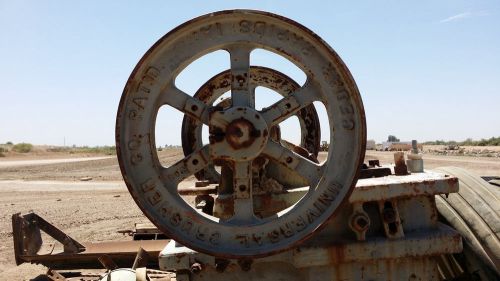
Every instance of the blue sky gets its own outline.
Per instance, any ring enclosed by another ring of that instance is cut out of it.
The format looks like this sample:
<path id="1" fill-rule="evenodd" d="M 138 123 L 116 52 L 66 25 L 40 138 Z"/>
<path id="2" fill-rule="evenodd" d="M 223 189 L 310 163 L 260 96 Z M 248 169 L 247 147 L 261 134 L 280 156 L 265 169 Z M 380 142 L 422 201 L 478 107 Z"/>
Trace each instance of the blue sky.
<path id="1" fill-rule="evenodd" d="M 416 139 L 420 140 L 482 138 L 500 135 L 500 1 L 346 1 L 342 2 L 326 1 L 58 1 L 0 1 L 0 144 L 9 141 L 61 145 L 65 139 L 67 145 L 109 145 L 114 143 L 114 124 L 117 107 L 123 88 L 132 69 L 147 49 L 164 34 L 178 25 L 196 16 L 223 9 L 244 8 L 269 11 L 294 19 L 317 33 L 336 50 L 351 71 L 361 92 L 367 117 L 368 138 L 383 142 L 390 133 L 404 140 Z M 224 53 L 215 53 L 188 71 L 181 78 L 185 91 L 194 91 L 206 80 L 229 65 Z M 157 144 L 180 144 L 180 114 L 168 111 L 160 112 L 157 130 Z M 254 64 L 277 66 L 299 81 L 301 76 L 279 59 L 272 60 L 264 54 L 256 54 Z M 299 134 L 292 124 L 285 135 L 292 139 Z"/>

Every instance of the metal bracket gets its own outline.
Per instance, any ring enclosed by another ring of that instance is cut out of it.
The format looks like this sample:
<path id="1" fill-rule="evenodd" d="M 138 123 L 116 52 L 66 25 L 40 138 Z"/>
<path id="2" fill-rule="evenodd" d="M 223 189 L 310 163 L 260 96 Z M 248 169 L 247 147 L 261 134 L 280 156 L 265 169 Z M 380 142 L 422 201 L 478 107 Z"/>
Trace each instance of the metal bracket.
<path id="1" fill-rule="evenodd" d="M 155 266 L 158 261 L 147 260 L 147 256 L 156 256 L 164 247 L 168 240 L 152 240 L 122 241 L 91 243 L 80 243 L 75 240 L 39 216 L 33 213 L 22 215 L 18 213 L 12 216 L 14 247 L 16 264 L 19 265 L 26 262 L 35 263 L 39 263 L 56 270 L 80 268 L 102 268 L 104 263 L 106 268 L 110 269 L 114 268 L 129 267 L 137 258 L 136 267 L 144 266 L 147 261 L 147 266 Z M 63 247 L 54 245 L 54 243 L 44 243 L 41 233 L 42 231 L 62 243 Z"/>
<path id="2" fill-rule="evenodd" d="M 388 238 L 391 239 L 401 238 L 405 236 L 402 225 L 401 226 L 401 221 L 397 206 L 397 200 L 392 200 L 382 201 L 378 201 L 379 210 L 382 220 L 384 228 L 385 233 Z"/>
<path id="3" fill-rule="evenodd" d="M 367 213 L 364 211 L 362 202 L 358 202 L 353 204 L 353 211 L 350 217 L 348 222 L 351 229 L 356 235 L 358 241 L 365 241 L 366 239 L 365 235 L 367 231 L 370 227 L 371 223 L 370 219 Z"/>
<path id="4" fill-rule="evenodd" d="M 14 228 L 25 237 L 29 237 L 33 238 L 22 241 L 29 243 L 36 243 L 41 245 L 41 237 L 40 230 L 41 230 L 54 239 L 63 244 L 65 253 L 78 253 L 84 251 L 85 247 L 80 243 L 53 225 L 34 213 L 30 213 L 23 216 L 18 213 L 13 215 L 12 220 Z M 25 245 L 17 245 L 21 247 L 23 253 L 26 251 Z"/>
<path id="5" fill-rule="evenodd" d="M 46 274 L 49 279 L 55 281 L 66 281 L 67 279 L 59 273 L 49 268 Z"/>

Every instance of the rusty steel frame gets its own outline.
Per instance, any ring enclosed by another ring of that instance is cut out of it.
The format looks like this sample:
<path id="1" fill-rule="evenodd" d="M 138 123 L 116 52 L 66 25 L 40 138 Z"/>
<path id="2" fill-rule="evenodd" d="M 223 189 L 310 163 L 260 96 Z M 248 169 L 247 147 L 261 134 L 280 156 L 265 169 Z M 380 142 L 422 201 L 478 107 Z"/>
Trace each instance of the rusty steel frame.
<path id="1" fill-rule="evenodd" d="M 132 73 L 125 87 L 118 110 L 116 126 L 116 147 L 121 170 L 130 193 L 146 216 L 164 233 L 182 243 L 202 252 L 225 257 L 249 257 L 266 256 L 291 248 L 312 236 L 334 213 L 349 195 L 355 184 L 365 152 L 366 134 L 365 115 L 360 95 L 353 78 L 339 56 L 320 38 L 302 25 L 283 17 L 259 11 L 235 10 L 214 13 L 197 18 L 178 27 L 163 37 L 145 54 Z M 261 155 L 270 158 L 302 177 L 310 186 L 307 194 L 291 207 L 267 218 L 256 218 L 253 209 L 251 162 Z M 269 138 L 269 129 L 316 101 L 322 102 L 328 113 L 331 144 L 326 163 L 319 165 Z M 189 63 L 215 50 L 228 50 L 231 60 L 231 107 L 221 111 L 183 92 L 175 86 L 175 78 Z M 269 107 L 259 111 L 254 110 L 254 98 L 250 85 L 250 51 L 260 47 L 285 57 L 305 72 L 307 79 L 304 85 Z M 211 144 L 200 148 L 170 167 L 163 167 L 159 162 L 155 147 L 155 123 L 157 112 L 162 105 L 169 105 L 198 121 L 209 126 Z M 209 166 L 211 158 L 224 159 L 232 170 L 233 214 L 231 218 L 223 220 L 205 214 L 188 205 L 179 195 L 177 188 L 179 182 Z M 251 248 L 243 245 L 238 237 L 249 233 L 257 237 Z M 283 226 L 294 230 L 286 235 L 279 231 Z"/>
<path id="2" fill-rule="evenodd" d="M 454 193 L 458 191 L 458 179 L 444 174 L 426 171 L 428 172 L 401 176 L 389 176 L 359 180 L 347 203 L 334 218 L 330 219 L 324 229 L 315 234 L 315 238 L 294 249 L 268 257 L 251 259 L 224 259 L 200 253 L 172 242 L 160 253 L 159 262 L 160 269 L 177 271 L 176 280 L 275 280 L 280 278 L 288 280 L 433 280 L 439 280 L 438 262 L 442 255 L 462 252 L 462 242 L 460 234 L 450 227 L 439 222 L 435 202 L 435 195 Z M 272 200 L 265 200 L 265 209 L 271 209 L 282 204 L 290 205 L 308 191 L 303 187 L 272 196 Z M 188 270 L 195 262 L 200 270 L 194 273 Z"/>
<path id="3" fill-rule="evenodd" d="M 329 221 L 325 229 L 316 234 L 316 239 L 310 241 L 301 247 L 271 257 L 256 259 L 227 260 L 202 254 L 184 247 L 180 247 L 173 240 L 167 245 L 168 241 L 139 241 L 88 243 L 79 243 L 66 234 L 35 214 L 13 215 L 13 230 L 17 263 L 30 262 L 43 264 L 53 269 L 100 268 L 103 263 L 110 268 L 131 266 L 137 258 L 142 247 L 149 253 L 149 267 L 176 271 L 179 279 L 196 263 L 200 272 L 206 272 L 205 278 L 223 270 L 227 274 L 215 276 L 230 279 L 241 270 L 250 276 L 257 273 L 254 269 L 266 270 L 270 272 L 284 262 L 292 264 L 296 274 L 302 277 L 308 272 L 320 270 L 324 267 L 342 276 L 348 273 L 350 277 L 355 276 L 362 267 L 367 275 L 374 263 L 382 267 L 390 265 L 387 273 L 397 277 L 403 274 L 413 274 L 418 267 L 422 267 L 418 272 L 428 270 L 430 276 L 435 276 L 435 267 L 437 263 L 432 260 L 432 256 L 460 252 L 462 248 L 460 234 L 448 227 L 438 223 L 434 202 L 434 195 L 458 192 L 458 182 L 457 178 L 438 173 L 427 172 L 405 176 L 392 176 L 359 180 L 349 202 L 337 217 Z M 397 221 L 392 219 L 387 220 L 386 214 L 371 203 L 386 202 L 400 202 L 394 205 L 400 209 L 396 214 L 402 218 L 397 220 L 405 230 L 399 238 L 385 231 L 385 225 Z M 292 204 L 308 190 L 301 188 L 275 195 L 264 209 L 279 205 L 281 201 L 288 205 Z M 43 244 L 39 238 L 42 228 L 50 236 L 58 238 L 62 244 L 58 247 L 54 244 Z M 357 229 L 354 217 L 365 214 L 368 225 L 366 229 Z M 78 253 L 71 249 L 64 251 L 64 244 L 69 239 L 81 246 Z M 374 229 L 384 232 L 386 238 L 382 238 Z M 354 236 L 350 236 L 346 230 L 350 228 Z M 186 280 L 198 280 L 196 276 Z M 419 213 L 419 217 L 414 217 L 415 212 Z M 382 221 L 376 217 L 378 212 Z M 211 266 L 215 273 L 210 271 Z"/>
<path id="4" fill-rule="evenodd" d="M 146 251 L 149 258 L 148 266 L 158 269 L 158 262 L 157 257 L 160 252 L 167 244 L 168 240 L 117 241 L 111 242 L 92 243 L 78 242 L 53 225 L 34 213 L 30 213 L 23 215 L 19 213 L 12 216 L 13 235 L 15 259 L 17 265 L 24 263 L 39 263 L 56 270 L 65 269 L 79 269 L 83 268 L 96 269 L 103 268 L 103 262 L 109 265 L 114 264 L 120 267 L 131 267 L 139 251 Z M 50 242 L 43 242 L 42 231 L 60 243 Z M 77 250 L 67 245 L 78 245 Z"/>

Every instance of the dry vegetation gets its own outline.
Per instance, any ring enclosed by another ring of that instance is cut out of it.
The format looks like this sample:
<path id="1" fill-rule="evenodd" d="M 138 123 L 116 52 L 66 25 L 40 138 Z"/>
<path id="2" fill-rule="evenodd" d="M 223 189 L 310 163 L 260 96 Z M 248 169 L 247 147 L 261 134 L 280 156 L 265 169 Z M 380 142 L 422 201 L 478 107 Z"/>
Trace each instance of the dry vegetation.
<path id="1" fill-rule="evenodd" d="M 15 144 L 8 142 L 4 144 L 0 144 L 0 157 L 17 158 L 22 159 L 37 158 L 41 157 L 48 158 L 75 157 L 82 157 L 100 155 L 112 155 L 116 154 L 115 146 L 93 146 L 95 147 L 83 146 L 79 147 L 77 146 L 67 147 L 59 146 L 37 145 L 33 145 L 29 143 L 19 143 Z"/>
<path id="2" fill-rule="evenodd" d="M 469 138 L 463 141 L 458 142 L 456 141 L 446 141 L 442 140 L 430 141 L 423 143 L 427 145 L 432 145 L 463 146 L 500 146 L 500 137 L 492 137 L 488 139 L 474 140 L 470 138 Z"/>
<path id="3" fill-rule="evenodd" d="M 424 145 L 424 152 L 429 154 L 440 155 L 466 156 L 479 157 L 487 157 L 500 158 L 500 146 L 477 146 L 443 145 Z"/>

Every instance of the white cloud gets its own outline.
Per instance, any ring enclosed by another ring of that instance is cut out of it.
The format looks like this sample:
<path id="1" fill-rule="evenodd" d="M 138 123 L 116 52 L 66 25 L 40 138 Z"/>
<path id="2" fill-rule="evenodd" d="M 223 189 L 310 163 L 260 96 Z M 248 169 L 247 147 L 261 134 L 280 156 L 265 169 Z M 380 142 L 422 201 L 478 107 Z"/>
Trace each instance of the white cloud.
<path id="1" fill-rule="evenodd" d="M 447 18 L 440 20 L 441 23 L 444 23 L 453 21 L 462 20 L 466 18 L 472 17 L 472 13 L 468 12 L 464 12 L 456 15 L 451 16 Z"/>
<path id="2" fill-rule="evenodd" d="M 484 11 L 473 12 L 475 13 L 470 12 L 466 12 L 454 15 L 444 19 L 440 20 L 440 23 L 445 23 L 455 21 L 463 20 L 467 18 L 475 17 L 488 16 L 489 14 L 488 12 L 483 10 Z"/>

